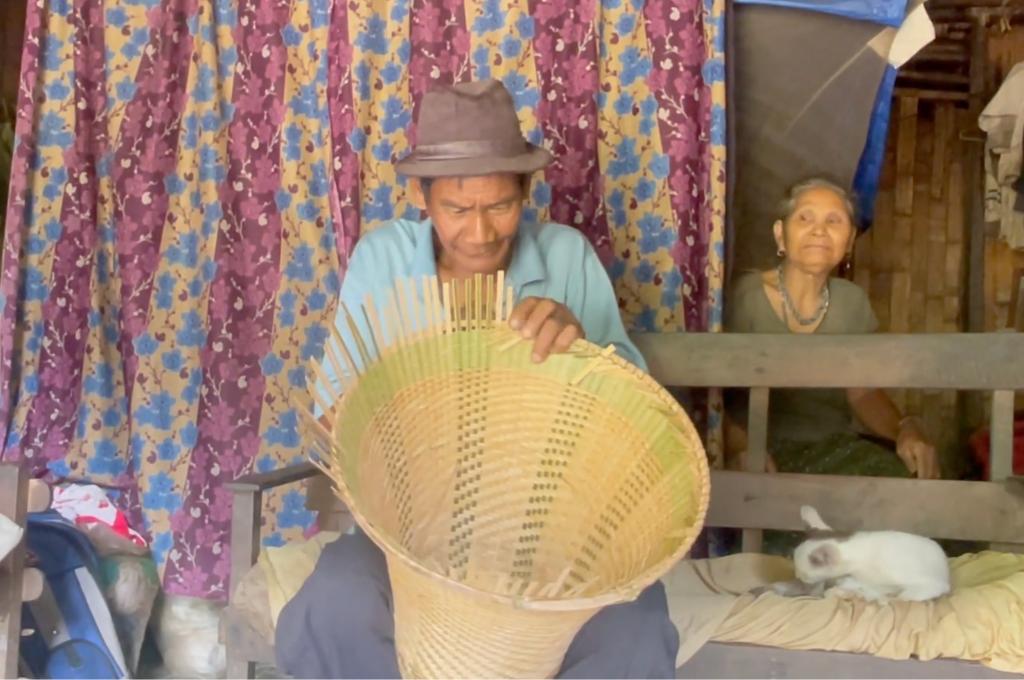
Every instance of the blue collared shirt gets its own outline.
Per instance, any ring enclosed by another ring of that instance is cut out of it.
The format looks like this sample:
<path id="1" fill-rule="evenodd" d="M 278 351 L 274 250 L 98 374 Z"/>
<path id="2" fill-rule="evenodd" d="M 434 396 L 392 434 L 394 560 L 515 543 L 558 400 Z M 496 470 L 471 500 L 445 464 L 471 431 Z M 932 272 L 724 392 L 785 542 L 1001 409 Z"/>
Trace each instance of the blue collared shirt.
<path id="1" fill-rule="evenodd" d="M 554 223 L 521 224 L 515 241 L 506 277 L 507 284 L 513 288 L 516 301 L 529 297 L 549 298 L 566 305 L 580 322 L 589 341 L 601 346 L 614 345 L 618 355 L 646 371 L 644 359 L 626 334 L 610 279 L 591 245 L 578 230 Z M 431 220 L 415 221 L 400 219 L 363 235 L 353 250 L 341 289 L 340 300 L 351 311 L 360 310 L 368 293 L 384 292 L 392 288 L 396 279 L 419 279 L 437 274 L 432 225 Z M 349 336 L 341 305 L 334 322 L 342 336 Z M 324 362 L 324 370 L 331 383 L 337 386 L 337 379 L 328 362 Z M 361 333 L 367 332 L 357 320 Z"/>

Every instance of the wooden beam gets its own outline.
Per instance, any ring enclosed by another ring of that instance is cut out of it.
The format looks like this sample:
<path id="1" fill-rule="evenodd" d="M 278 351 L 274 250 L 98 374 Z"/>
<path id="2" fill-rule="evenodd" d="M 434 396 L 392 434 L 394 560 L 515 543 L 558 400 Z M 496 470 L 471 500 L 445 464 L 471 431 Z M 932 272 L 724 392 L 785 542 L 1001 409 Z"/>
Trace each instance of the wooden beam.
<path id="1" fill-rule="evenodd" d="M 226 484 L 227 489 L 233 492 L 241 492 L 264 491 L 276 487 L 293 483 L 320 474 L 319 469 L 309 461 L 304 462 L 267 472 L 259 473 L 250 473 Z"/>
<path id="2" fill-rule="evenodd" d="M 856 335 L 697 333 L 679 333 L 642 333 L 631 336 L 649 364 L 651 374 L 663 385 L 693 387 L 767 387 L 776 388 L 874 387 L 883 388 L 983 390 L 1024 390 L 1024 333 L 994 333 L 878 334 Z"/>
<path id="3" fill-rule="evenodd" d="M 910 79 L 935 83 L 943 83 L 961 85 L 969 85 L 969 77 L 958 73 L 931 72 L 914 69 L 912 70 L 900 70 L 897 76 L 901 79 Z"/>
<path id="4" fill-rule="evenodd" d="M 799 474 L 768 474 L 713 469 L 711 476 L 712 492 L 706 526 L 746 529 L 803 530 L 798 509 L 805 504 L 817 508 L 825 521 L 839 531 L 872 530 L 899 530 L 942 539 L 1012 543 L 1024 543 L 1024 513 L 1020 512 L 1024 489 L 1018 478 L 1001 483 Z"/>
<path id="5" fill-rule="evenodd" d="M 904 87 L 894 87 L 894 96 L 902 98 L 905 97 L 912 97 L 918 99 L 929 100 L 952 101 L 968 101 L 969 97 L 968 93 L 946 90 L 925 89 Z"/>
<path id="6" fill-rule="evenodd" d="M 984 292 L 985 270 L 985 239 L 982 179 L 982 150 L 979 145 L 969 145 L 965 151 L 965 192 L 969 207 L 967 223 L 969 236 L 968 249 L 966 317 L 968 330 L 974 332 L 985 331 L 985 297 Z M 969 108 L 971 121 L 976 121 L 983 107 L 987 89 L 985 72 L 987 61 L 986 30 L 982 19 L 975 18 L 971 44 L 970 91 Z"/>

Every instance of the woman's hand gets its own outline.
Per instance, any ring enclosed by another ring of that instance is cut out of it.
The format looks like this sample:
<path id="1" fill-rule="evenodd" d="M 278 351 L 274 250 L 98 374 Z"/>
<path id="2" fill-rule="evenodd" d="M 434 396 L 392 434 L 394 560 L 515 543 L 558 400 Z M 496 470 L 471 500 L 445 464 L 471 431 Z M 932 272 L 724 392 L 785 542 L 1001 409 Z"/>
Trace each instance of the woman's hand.
<path id="1" fill-rule="evenodd" d="M 532 359 L 536 362 L 543 362 L 552 352 L 559 353 L 567 351 L 575 340 L 585 337 L 582 326 L 571 311 L 564 305 L 552 299 L 533 297 L 528 297 L 519 302 L 510 314 L 509 322 L 512 329 L 520 331 L 523 337 L 534 341 Z"/>
<path id="2" fill-rule="evenodd" d="M 747 450 L 743 450 L 737 453 L 726 454 L 725 465 L 726 469 L 730 470 L 743 471 L 747 471 L 747 460 L 748 454 Z M 765 472 L 770 473 L 778 473 L 777 467 L 771 455 L 767 454 L 765 462 Z"/>
<path id="3" fill-rule="evenodd" d="M 914 418 L 905 418 L 901 423 L 896 440 L 896 451 L 911 473 L 922 479 L 938 479 L 940 475 L 940 469 L 936 449 L 928 440 L 919 422 Z"/>

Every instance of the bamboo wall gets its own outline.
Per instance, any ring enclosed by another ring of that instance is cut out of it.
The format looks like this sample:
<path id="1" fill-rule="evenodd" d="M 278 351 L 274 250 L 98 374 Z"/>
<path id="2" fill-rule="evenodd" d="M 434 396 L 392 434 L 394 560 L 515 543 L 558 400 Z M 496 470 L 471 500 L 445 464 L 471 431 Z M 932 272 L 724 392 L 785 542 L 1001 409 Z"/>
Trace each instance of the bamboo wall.
<path id="1" fill-rule="evenodd" d="M 965 193 L 962 131 L 970 129 L 965 109 L 954 102 L 926 100 L 907 96 L 894 101 L 885 161 L 876 207 L 874 224 L 857 242 L 854 258 L 853 278 L 868 294 L 883 331 L 905 333 L 955 332 L 962 329 L 968 235 L 965 223 Z M 955 464 L 959 459 L 961 436 L 958 401 L 956 392 L 892 391 L 893 398 L 904 412 L 921 415 L 947 460 Z"/>
<path id="2" fill-rule="evenodd" d="M 966 330 L 966 314 L 970 233 L 969 206 L 971 188 L 966 166 L 969 146 L 984 144 L 976 122 L 968 112 L 966 98 L 949 100 L 900 96 L 894 100 L 885 161 L 876 207 L 875 224 L 857 243 L 852 278 L 867 291 L 884 332 L 956 332 Z M 955 472 L 963 459 L 963 435 L 982 424 L 987 410 L 971 414 L 968 422 L 963 422 L 958 396 L 952 392 L 904 391 L 892 395 L 903 410 L 922 415 Z M 984 330 L 992 331 L 1006 328 L 1015 269 L 1024 268 L 1024 253 L 1012 251 L 995 238 L 993 227 L 977 226 L 986 230 L 984 261 Z M 991 95 L 1014 64 L 1024 59 L 1024 25 L 1005 32 L 993 24 L 987 34 L 986 90 Z M 1024 395 L 1018 395 L 1018 407 L 1024 407 Z"/>

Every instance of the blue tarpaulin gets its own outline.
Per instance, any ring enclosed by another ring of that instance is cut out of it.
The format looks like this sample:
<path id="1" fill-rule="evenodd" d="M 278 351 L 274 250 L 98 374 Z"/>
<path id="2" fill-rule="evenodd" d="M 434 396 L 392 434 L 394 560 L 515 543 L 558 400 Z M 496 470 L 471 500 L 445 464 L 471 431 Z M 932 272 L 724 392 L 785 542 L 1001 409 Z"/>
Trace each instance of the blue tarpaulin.
<path id="1" fill-rule="evenodd" d="M 888 26 L 897 27 L 901 25 L 907 9 L 907 0 L 734 0 L 736 4 L 757 4 L 828 13 L 860 21 L 866 21 Z"/>
<path id="2" fill-rule="evenodd" d="M 873 220 L 874 208 L 881 172 L 891 111 L 891 100 L 896 80 L 896 69 L 890 66 L 886 70 L 875 95 L 869 128 L 852 187 L 857 196 L 857 205 L 861 228 L 867 229 Z M 889 27 L 899 27 L 903 22 L 907 9 L 908 0 L 735 0 L 736 4 L 773 6 L 805 11 L 818 12 Z"/>

